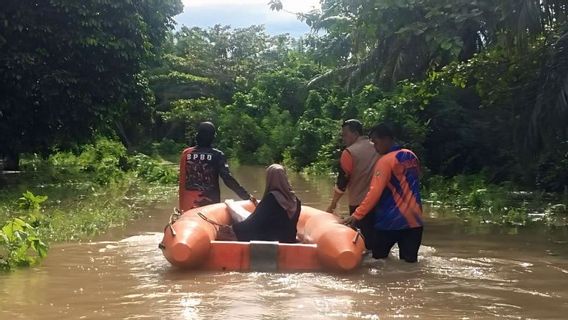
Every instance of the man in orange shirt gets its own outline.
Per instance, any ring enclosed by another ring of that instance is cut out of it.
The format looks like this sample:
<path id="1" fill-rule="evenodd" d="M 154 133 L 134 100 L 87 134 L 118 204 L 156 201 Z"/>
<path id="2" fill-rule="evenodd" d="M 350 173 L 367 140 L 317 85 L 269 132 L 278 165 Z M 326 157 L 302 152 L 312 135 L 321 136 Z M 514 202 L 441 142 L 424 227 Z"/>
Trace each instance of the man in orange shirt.
<path id="1" fill-rule="evenodd" d="M 354 212 L 364 198 L 368 191 L 374 165 L 378 158 L 378 156 L 372 144 L 367 137 L 363 135 L 363 125 L 359 120 L 353 119 L 345 121 L 342 125 L 341 137 L 346 147 L 341 155 L 338 175 L 331 202 L 326 211 L 333 213 L 342 195 L 347 191 L 349 208 L 350 213 Z M 360 228 L 365 240 L 365 244 L 368 250 L 371 250 L 372 237 L 374 233 L 372 224 L 373 220 L 372 215 L 368 215 L 356 224 Z"/>
<path id="2" fill-rule="evenodd" d="M 352 224 L 361 220 L 369 214 L 374 214 L 373 224 L 374 230 L 374 237 L 372 247 L 373 258 L 387 258 L 391 249 L 397 242 L 399 249 L 399 258 L 408 262 L 416 262 L 419 248 L 421 244 L 423 226 L 419 176 L 420 172 L 418 159 L 414 153 L 395 144 L 392 131 L 386 124 L 379 124 L 372 129 L 369 135 L 376 151 L 382 156 L 375 165 L 368 192 L 358 208 L 348 217 L 342 221 L 346 224 Z"/>

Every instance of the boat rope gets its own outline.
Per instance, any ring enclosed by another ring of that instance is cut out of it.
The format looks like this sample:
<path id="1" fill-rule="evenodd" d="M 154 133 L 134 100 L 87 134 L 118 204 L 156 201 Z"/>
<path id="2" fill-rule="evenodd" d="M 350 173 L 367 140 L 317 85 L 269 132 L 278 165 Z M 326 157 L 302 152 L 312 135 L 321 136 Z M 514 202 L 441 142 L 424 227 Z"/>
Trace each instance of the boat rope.
<path id="1" fill-rule="evenodd" d="M 173 224 L 181 217 L 182 213 L 179 209 L 174 207 L 173 212 L 169 219 L 169 224 Z"/>
<path id="2" fill-rule="evenodd" d="M 174 211 L 170 216 L 168 226 L 167 224 L 166 228 L 169 228 L 173 237 L 177 236 L 176 235 L 176 233 L 173 227 L 173 224 L 181 217 L 182 213 L 178 208 L 174 208 L 173 211 Z"/>
<path id="3" fill-rule="evenodd" d="M 169 221 L 165 228 L 170 230 L 172 237 L 176 237 L 177 234 L 174 228 L 173 229 L 173 224 L 180 218 L 183 213 L 179 209 L 174 207 L 173 212 L 170 216 Z M 165 244 L 161 242 L 160 244 L 159 242 L 158 248 L 162 250 L 165 250 Z M 164 229 L 164 232 L 165 234 L 165 230 Z"/>
<path id="4" fill-rule="evenodd" d="M 198 212 L 197 215 L 204 220 L 209 223 L 219 228 L 230 227 L 229 225 L 220 224 L 212 220 L 205 216 L 202 212 Z"/>

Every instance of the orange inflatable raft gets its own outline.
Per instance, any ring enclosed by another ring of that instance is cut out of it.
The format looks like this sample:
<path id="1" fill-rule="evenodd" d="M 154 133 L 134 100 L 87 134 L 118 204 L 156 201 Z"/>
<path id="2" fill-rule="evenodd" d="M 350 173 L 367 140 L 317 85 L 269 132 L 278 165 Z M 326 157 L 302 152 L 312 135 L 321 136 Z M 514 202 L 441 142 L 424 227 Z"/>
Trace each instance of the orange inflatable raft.
<path id="1" fill-rule="evenodd" d="M 227 241 L 217 241 L 218 227 L 214 224 L 231 225 L 231 216 L 226 204 L 218 203 L 186 211 L 177 218 L 174 214 L 165 229 L 163 239 L 159 246 L 167 260 L 176 267 L 193 269 L 227 271 L 262 271 L 266 272 L 313 271 L 322 270 L 343 272 L 353 270 L 361 263 L 364 241 L 358 232 L 339 223 L 336 216 L 308 206 L 302 206 L 297 228 L 299 243 L 292 244 L 258 241 L 247 242 Z M 250 201 L 236 202 L 249 211 L 253 211 L 254 207 Z"/>

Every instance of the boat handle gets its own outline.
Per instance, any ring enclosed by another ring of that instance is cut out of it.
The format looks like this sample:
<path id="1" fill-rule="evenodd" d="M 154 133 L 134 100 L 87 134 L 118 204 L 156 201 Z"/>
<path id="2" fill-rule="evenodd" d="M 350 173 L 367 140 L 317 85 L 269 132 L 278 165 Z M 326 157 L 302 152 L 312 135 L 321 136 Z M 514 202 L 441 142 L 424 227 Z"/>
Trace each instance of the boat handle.
<path id="1" fill-rule="evenodd" d="M 361 232 L 360 228 L 354 228 L 355 232 L 356 230 L 356 235 L 354 237 L 352 241 L 353 244 L 356 244 L 359 238 L 363 238 L 363 236 Z"/>
<path id="2" fill-rule="evenodd" d="M 168 226 L 170 230 L 173 237 L 175 237 L 177 235 L 174 229 L 173 230 L 173 226 L 170 222 L 170 224 L 168 224 Z"/>

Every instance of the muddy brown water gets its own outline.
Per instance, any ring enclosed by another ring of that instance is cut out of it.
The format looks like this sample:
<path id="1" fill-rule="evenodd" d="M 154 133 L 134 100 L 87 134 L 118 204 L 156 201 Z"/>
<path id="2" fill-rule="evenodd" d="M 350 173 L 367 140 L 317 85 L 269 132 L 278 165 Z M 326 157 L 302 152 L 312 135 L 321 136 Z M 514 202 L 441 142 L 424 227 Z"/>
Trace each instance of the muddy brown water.
<path id="1" fill-rule="evenodd" d="M 378 261 L 368 257 L 356 272 L 348 274 L 310 273 L 217 273 L 174 270 L 166 261 L 157 247 L 163 227 L 176 201 L 147 209 L 145 218 L 132 222 L 127 229 L 114 230 L 91 242 L 58 244 L 53 246 L 44 262 L 38 267 L 0 275 L 0 319 L 383 319 L 398 318 L 441 319 L 568 319 L 568 233 L 566 229 L 546 229 L 541 227 L 518 229 L 470 224 L 429 209 L 419 264 L 407 264 L 398 260 L 395 250 L 389 259 Z M 299 196 L 306 205 L 325 209 L 330 198 L 331 180 L 292 175 L 291 180 Z M 234 172 L 238 179 L 258 196 L 262 193 L 264 173 L 261 167 L 241 167 Z M 224 188 L 223 197 L 236 197 Z"/>

